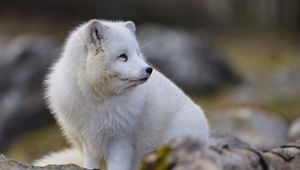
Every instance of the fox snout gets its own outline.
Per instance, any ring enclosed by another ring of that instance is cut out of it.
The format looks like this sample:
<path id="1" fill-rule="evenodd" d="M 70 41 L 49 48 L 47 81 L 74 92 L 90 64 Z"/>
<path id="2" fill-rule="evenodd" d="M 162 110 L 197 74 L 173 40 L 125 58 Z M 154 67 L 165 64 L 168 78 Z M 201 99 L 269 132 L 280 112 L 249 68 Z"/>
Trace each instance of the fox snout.
<path id="1" fill-rule="evenodd" d="M 150 76 L 153 70 L 151 67 L 146 67 L 145 71 L 146 73 L 146 77 L 140 79 L 141 81 L 145 81 L 148 80 L 148 79 Z"/>
<path id="2" fill-rule="evenodd" d="M 151 67 L 147 67 L 145 70 L 146 73 L 150 76 L 153 70 Z"/>

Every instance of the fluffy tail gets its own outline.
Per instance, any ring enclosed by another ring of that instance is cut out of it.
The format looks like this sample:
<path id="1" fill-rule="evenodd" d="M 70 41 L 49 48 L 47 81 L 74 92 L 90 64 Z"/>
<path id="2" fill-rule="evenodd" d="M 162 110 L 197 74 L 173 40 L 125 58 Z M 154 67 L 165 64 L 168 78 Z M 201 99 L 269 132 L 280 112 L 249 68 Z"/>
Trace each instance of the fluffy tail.
<path id="1" fill-rule="evenodd" d="M 75 164 L 82 167 L 83 165 L 83 158 L 82 154 L 79 150 L 74 148 L 70 148 L 59 152 L 51 153 L 38 160 L 34 161 L 33 165 L 34 164 L 36 166 L 44 166 L 52 164 L 60 165 L 67 164 Z"/>

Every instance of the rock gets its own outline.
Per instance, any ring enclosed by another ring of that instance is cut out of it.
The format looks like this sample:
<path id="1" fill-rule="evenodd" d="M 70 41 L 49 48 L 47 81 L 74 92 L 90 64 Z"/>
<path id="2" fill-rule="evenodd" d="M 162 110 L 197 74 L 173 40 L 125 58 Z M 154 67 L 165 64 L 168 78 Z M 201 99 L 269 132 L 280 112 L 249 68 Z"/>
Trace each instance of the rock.
<path id="1" fill-rule="evenodd" d="M 295 120 L 291 125 L 288 132 L 289 139 L 293 140 L 297 140 L 300 139 L 300 118 L 299 118 Z"/>
<path id="2" fill-rule="evenodd" d="M 213 129 L 221 129 L 226 132 L 234 135 L 250 144 L 251 146 L 261 148 L 270 148 L 278 146 L 285 143 L 287 140 L 287 135 L 288 127 L 285 121 L 278 118 L 274 117 L 269 114 L 262 111 L 256 109 L 244 108 L 238 108 L 240 109 L 235 109 L 224 111 L 221 113 L 212 114 L 210 118 L 210 124 Z"/>
<path id="3" fill-rule="evenodd" d="M 186 139 L 177 139 L 170 144 L 162 147 L 156 151 L 145 156 L 144 161 L 143 159 L 141 170 L 262 170 L 271 169 L 269 170 L 281 169 L 294 170 L 299 169 L 300 157 L 300 142 L 281 146 L 280 148 L 276 148 L 271 150 L 261 151 L 249 148 L 238 148 L 216 147 L 208 146 L 198 141 L 188 138 Z"/>
<path id="4" fill-rule="evenodd" d="M 300 162 L 300 141 L 284 145 L 274 149 L 261 151 L 250 148 L 239 148 L 231 147 L 233 148 L 223 147 L 209 146 L 201 142 L 191 138 L 186 138 L 182 139 L 177 139 L 168 144 L 161 147 L 155 151 L 146 155 L 142 161 L 141 170 L 264 170 L 268 169 L 273 170 L 277 169 L 298 170 Z M 84 170 L 84 169 L 73 164 L 59 165 L 49 165 L 45 167 L 40 167 L 18 162 L 7 158 L 3 155 L 0 155 L 0 169 L 3 170 Z"/>
<path id="5" fill-rule="evenodd" d="M 43 81 L 51 63 L 58 55 L 60 51 L 60 46 L 55 40 L 48 37 L 26 36 L 22 36 L 6 42 L 5 50 L 1 50 L 0 57 L 0 134 L 0 150 L 3 150 L 14 137 L 28 131 L 39 127 L 53 121 L 52 117 L 49 113 L 43 100 Z"/>
<path id="6" fill-rule="evenodd" d="M 275 169 L 286 170 L 284 169 L 291 170 L 296 170 L 300 169 L 300 141 L 295 142 L 297 143 L 291 143 L 283 145 L 278 148 L 263 151 L 263 157 L 267 165 L 269 165 L 269 170 L 270 168 L 271 170 L 270 165 Z"/>
<path id="7" fill-rule="evenodd" d="M 51 165 L 44 167 L 40 167 L 29 165 L 30 164 L 20 163 L 18 162 L 7 158 L 3 155 L 0 155 L 0 169 L 3 170 L 85 170 L 85 169 L 73 164 L 63 165 Z"/>
<path id="8" fill-rule="evenodd" d="M 296 68 L 288 68 L 269 71 L 264 72 L 252 73 L 248 75 L 244 75 L 243 79 L 244 81 L 233 89 L 231 91 L 231 95 L 230 97 L 236 101 L 243 102 L 251 102 L 255 101 L 256 103 L 269 102 L 290 98 L 291 99 L 298 99 L 300 94 L 300 67 Z"/>
<path id="9" fill-rule="evenodd" d="M 224 58 L 224 56 L 219 53 L 203 39 L 200 38 L 192 34 L 182 30 L 177 30 L 162 26 L 156 25 L 145 25 L 138 28 L 138 38 L 141 43 L 142 49 L 147 60 L 185 90 L 193 92 L 205 92 L 209 90 L 220 88 L 227 84 L 237 83 L 240 79 L 230 65 Z"/>
<path id="10" fill-rule="evenodd" d="M 209 140 L 211 146 L 225 148 L 223 147 L 230 148 L 251 148 L 251 146 L 247 143 L 244 141 L 243 141 L 237 137 L 229 133 L 227 133 L 223 131 L 216 129 L 212 129 L 209 136 L 210 139 Z"/>

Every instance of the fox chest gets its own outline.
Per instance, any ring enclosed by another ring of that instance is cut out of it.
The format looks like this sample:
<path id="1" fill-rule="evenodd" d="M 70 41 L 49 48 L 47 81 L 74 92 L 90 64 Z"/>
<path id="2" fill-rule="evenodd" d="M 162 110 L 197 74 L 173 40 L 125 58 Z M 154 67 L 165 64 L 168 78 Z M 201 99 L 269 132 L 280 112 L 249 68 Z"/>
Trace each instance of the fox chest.
<path id="1" fill-rule="evenodd" d="M 138 125 L 144 110 L 142 105 L 138 103 L 122 102 L 117 102 L 113 103 L 106 103 L 97 107 L 91 107 L 87 109 L 82 110 L 79 117 L 80 117 L 81 122 L 73 122 L 79 126 L 78 131 L 84 139 L 96 141 L 100 142 L 100 141 L 110 141 L 115 139 L 120 138 L 124 135 L 128 136 L 132 134 L 135 130 Z"/>

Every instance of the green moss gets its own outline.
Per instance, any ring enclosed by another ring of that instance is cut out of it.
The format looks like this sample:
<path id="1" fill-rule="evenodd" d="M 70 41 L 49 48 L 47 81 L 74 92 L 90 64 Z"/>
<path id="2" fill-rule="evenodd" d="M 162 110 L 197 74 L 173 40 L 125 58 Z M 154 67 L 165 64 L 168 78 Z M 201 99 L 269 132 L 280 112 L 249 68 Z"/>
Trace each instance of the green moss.
<path id="1" fill-rule="evenodd" d="M 168 170 L 170 168 L 171 164 L 170 160 L 169 159 L 170 151 L 171 153 L 172 149 L 170 145 L 166 145 L 157 150 L 155 154 L 156 156 L 155 160 L 152 162 L 146 162 L 148 163 L 143 162 L 141 168 L 141 170 Z"/>

